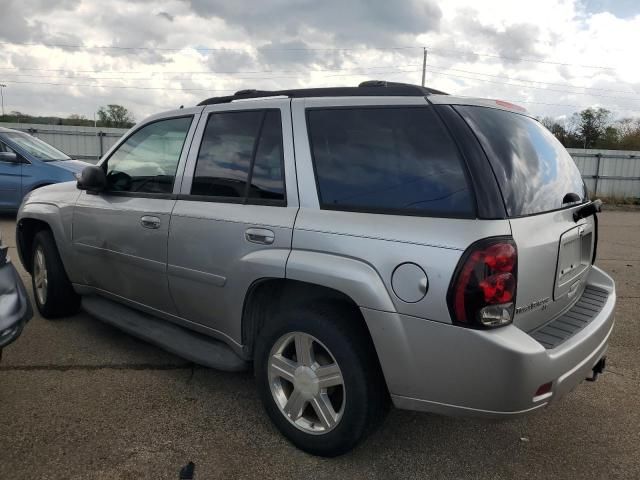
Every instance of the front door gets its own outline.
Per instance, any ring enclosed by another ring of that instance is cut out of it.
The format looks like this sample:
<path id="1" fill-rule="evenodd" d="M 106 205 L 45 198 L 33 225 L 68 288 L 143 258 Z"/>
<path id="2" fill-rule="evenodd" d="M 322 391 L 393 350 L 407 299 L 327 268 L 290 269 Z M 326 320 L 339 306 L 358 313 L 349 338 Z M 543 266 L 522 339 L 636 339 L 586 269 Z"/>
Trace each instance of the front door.
<path id="1" fill-rule="evenodd" d="M 174 188 L 176 178 L 180 178 L 181 158 L 185 161 L 198 114 L 186 114 L 179 117 L 151 121 L 132 133 L 111 152 L 100 165 L 106 170 L 107 186 L 104 192 L 97 194 L 83 192 L 78 199 L 73 216 L 73 246 L 83 265 L 84 283 L 104 293 L 162 312 L 173 313 L 175 309 L 169 295 L 166 275 L 167 245 L 170 215 L 175 203 Z"/>
<path id="2" fill-rule="evenodd" d="M 0 160 L 0 210 L 15 209 L 19 206 L 20 201 L 22 197 L 21 193 L 22 185 L 22 167 L 21 158 L 18 154 L 17 160 L 13 162 L 4 161 Z M 14 152 L 12 149 L 0 141 L 0 152 Z"/>
<path id="3" fill-rule="evenodd" d="M 291 244 L 293 226 L 298 206 L 290 122 L 290 100 L 286 99 L 261 100 L 259 109 L 250 102 L 215 105 L 205 108 L 188 160 L 181 192 L 172 214 L 169 238 L 168 269 L 170 289 L 180 316 L 215 330 L 239 343 L 241 339 L 241 318 L 245 295 L 252 283 L 262 278 L 283 278 Z"/>

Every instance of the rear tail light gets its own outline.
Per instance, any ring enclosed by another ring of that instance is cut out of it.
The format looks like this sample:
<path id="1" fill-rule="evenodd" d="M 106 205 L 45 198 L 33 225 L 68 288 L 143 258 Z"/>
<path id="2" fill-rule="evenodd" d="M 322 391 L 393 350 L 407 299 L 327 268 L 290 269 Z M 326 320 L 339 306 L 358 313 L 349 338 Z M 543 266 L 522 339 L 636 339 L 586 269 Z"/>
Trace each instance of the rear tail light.
<path id="1" fill-rule="evenodd" d="M 455 324 L 475 328 L 494 328 L 512 323 L 514 315 L 517 279 L 517 248 L 511 237 L 493 237 L 475 242 L 465 252 L 460 260 L 450 286 L 447 297 L 450 313 Z"/>

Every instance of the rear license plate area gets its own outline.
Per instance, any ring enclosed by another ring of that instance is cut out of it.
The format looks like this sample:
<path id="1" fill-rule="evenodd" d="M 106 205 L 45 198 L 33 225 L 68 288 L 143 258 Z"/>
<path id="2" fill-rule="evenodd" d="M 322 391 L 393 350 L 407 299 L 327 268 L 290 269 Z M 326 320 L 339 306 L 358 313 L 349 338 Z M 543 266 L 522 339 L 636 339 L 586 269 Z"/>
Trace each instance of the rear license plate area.
<path id="1" fill-rule="evenodd" d="M 585 276 L 591 264 L 593 243 L 593 227 L 589 224 L 585 224 L 576 227 L 564 233 L 560 238 L 554 295 L 554 301 L 572 291 L 575 293 L 576 289 L 576 283 Z"/>

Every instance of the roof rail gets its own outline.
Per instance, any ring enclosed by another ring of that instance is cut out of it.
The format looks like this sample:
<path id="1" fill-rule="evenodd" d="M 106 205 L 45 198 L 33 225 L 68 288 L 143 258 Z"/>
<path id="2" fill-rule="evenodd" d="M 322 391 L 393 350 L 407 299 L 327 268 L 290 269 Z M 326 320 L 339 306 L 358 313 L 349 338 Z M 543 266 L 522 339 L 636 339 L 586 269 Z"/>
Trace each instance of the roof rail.
<path id="1" fill-rule="evenodd" d="M 198 106 L 227 103 L 235 100 L 270 97 L 283 96 L 291 98 L 324 97 L 367 96 L 426 96 L 436 94 L 446 94 L 445 92 L 421 86 L 409 84 L 376 80 L 362 82 L 356 87 L 309 88 L 303 89 L 276 90 L 272 91 L 251 89 L 239 90 L 235 94 L 228 96 L 213 97 L 200 102 Z"/>

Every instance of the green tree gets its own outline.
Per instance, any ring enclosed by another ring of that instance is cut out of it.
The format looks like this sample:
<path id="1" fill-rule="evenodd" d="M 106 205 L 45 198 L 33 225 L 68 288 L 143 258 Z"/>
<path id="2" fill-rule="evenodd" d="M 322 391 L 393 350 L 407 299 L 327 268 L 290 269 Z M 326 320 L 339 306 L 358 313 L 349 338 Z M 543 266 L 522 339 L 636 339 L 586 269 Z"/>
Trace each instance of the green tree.
<path id="1" fill-rule="evenodd" d="M 582 143 L 581 147 L 586 148 L 594 148 L 598 142 L 605 135 L 605 131 L 610 122 L 611 112 L 601 107 L 596 109 L 592 108 L 585 109 L 578 113 L 574 113 L 572 117 L 572 122 L 575 128 L 575 132 Z"/>
<path id="2" fill-rule="evenodd" d="M 600 138 L 596 143 L 596 148 L 613 149 L 618 148 L 620 137 L 618 129 L 615 125 L 610 125 L 604 128 L 603 133 Z"/>
<path id="3" fill-rule="evenodd" d="M 109 104 L 109 105 L 100 107 L 97 113 L 100 124 L 105 127 L 126 128 L 133 126 L 134 122 L 133 115 L 123 106 L 115 104 Z"/>

